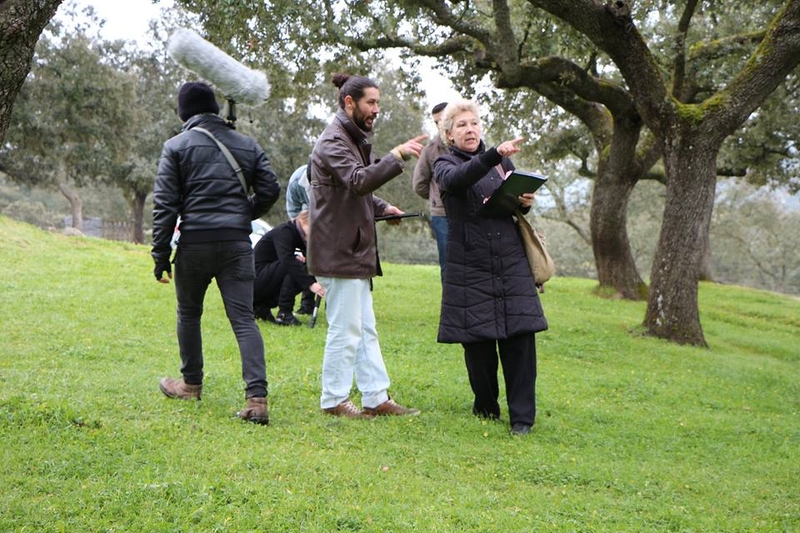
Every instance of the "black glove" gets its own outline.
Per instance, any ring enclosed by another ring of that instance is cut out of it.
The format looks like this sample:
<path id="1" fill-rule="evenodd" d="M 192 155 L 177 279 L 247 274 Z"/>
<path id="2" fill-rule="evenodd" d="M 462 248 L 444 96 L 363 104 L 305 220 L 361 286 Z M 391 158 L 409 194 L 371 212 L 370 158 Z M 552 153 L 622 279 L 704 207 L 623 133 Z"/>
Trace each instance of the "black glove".
<path id="1" fill-rule="evenodd" d="M 165 260 L 156 260 L 154 270 L 154 275 L 156 280 L 160 281 L 165 273 L 171 278 L 171 265 L 168 258 Z"/>

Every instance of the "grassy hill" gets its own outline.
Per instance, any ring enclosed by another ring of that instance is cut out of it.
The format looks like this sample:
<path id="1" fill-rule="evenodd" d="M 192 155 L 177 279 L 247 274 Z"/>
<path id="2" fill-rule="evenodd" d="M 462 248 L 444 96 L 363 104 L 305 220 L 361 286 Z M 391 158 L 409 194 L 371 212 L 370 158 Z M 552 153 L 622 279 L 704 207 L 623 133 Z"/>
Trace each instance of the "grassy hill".
<path id="1" fill-rule="evenodd" d="M 460 347 L 435 343 L 440 293 L 437 266 L 387 265 L 373 292 L 381 342 L 397 400 L 423 410 L 419 418 L 366 421 L 338 420 L 318 413 L 321 358 L 326 329 L 324 315 L 315 329 L 260 325 L 267 348 L 272 423 L 266 428 L 239 422 L 233 414 L 244 403 L 238 353 L 215 286 L 210 291 L 203 323 L 207 375 L 202 403 L 170 401 L 158 392 L 158 378 L 178 373 L 173 287 L 155 283 L 148 247 L 50 234 L 0 216 L 0 441 L 0 531 L 29 532 L 84 531 L 182 532 L 187 531 L 421 532 L 638 531 L 800 531 L 800 300 L 738 287 L 702 284 L 700 291 L 701 318 L 711 350 L 676 346 L 640 334 L 645 304 L 593 297 L 594 281 L 556 278 L 542 297 L 551 329 L 539 335 L 538 422 L 529 438 L 511 438 L 506 421 L 484 422 L 470 415 L 471 398 Z"/>

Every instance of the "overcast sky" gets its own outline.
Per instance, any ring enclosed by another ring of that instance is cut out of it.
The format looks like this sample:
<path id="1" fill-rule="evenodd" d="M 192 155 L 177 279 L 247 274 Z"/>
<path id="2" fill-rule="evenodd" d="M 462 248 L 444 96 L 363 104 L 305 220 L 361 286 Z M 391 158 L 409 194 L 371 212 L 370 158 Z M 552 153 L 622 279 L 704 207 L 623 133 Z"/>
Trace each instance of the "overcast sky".
<path id="1" fill-rule="evenodd" d="M 160 0 L 156 5 L 150 0 L 71 0 L 80 8 L 84 6 L 92 6 L 99 17 L 106 21 L 102 32 L 105 38 L 112 39 L 121 39 L 141 41 L 145 39 L 149 21 L 158 17 L 161 8 L 172 6 L 172 0 Z M 59 13 L 64 10 L 70 0 L 67 0 L 59 10 Z"/>

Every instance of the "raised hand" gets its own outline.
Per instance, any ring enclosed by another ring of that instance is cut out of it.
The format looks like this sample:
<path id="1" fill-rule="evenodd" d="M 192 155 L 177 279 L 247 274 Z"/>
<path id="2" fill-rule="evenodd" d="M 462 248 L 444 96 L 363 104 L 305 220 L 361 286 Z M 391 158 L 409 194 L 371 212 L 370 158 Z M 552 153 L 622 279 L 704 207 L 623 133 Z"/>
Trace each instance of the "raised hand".
<path id="1" fill-rule="evenodd" d="M 512 140 L 505 141 L 497 146 L 497 150 L 500 155 L 504 157 L 509 157 L 519 152 L 522 149 L 518 146 L 524 141 L 524 137 L 519 137 Z"/>
<path id="2" fill-rule="evenodd" d="M 392 153 L 397 157 L 399 155 L 398 159 L 408 160 L 412 157 L 418 157 L 424 146 L 422 142 L 428 138 L 428 134 L 423 134 L 407 141 L 403 144 L 399 145 L 392 149 Z"/>

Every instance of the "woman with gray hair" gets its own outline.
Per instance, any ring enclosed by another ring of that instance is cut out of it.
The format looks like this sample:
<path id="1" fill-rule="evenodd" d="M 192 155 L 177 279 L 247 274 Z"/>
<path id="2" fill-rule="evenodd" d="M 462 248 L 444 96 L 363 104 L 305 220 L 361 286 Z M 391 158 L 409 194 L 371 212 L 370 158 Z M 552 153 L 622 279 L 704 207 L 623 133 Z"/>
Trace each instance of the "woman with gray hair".
<path id="1" fill-rule="evenodd" d="M 477 105 L 468 99 L 450 103 L 443 112 L 439 125 L 442 137 L 449 148 L 449 153 L 438 158 L 433 166 L 449 224 L 449 233 L 439 329 L 438 343 L 462 343 L 470 384 L 474 395 L 473 414 L 495 420 L 500 417 L 498 375 L 498 356 L 503 369 L 512 435 L 530 434 L 536 415 L 535 389 L 536 361 L 535 333 L 547 329 L 547 324 L 513 213 L 495 213 L 481 208 L 514 166 L 509 157 L 520 151 L 521 138 L 506 141 L 487 149 L 482 138 L 482 128 Z M 528 213 L 533 200 L 533 193 L 519 196 L 519 212 Z"/>

